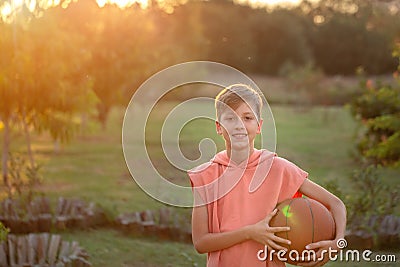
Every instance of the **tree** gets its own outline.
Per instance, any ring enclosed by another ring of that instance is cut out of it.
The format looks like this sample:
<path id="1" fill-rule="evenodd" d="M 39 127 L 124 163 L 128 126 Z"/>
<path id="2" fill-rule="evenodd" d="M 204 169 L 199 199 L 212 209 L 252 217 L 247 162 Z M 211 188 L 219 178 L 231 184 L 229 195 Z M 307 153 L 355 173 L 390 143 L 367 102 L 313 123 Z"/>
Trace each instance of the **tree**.
<path id="1" fill-rule="evenodd" d="M 253 41 L 256 45 L 256 55 L 255 59 L 258 72 L 261 72 L 275 75 L 279 73 L 284 66 L 288 64 L 299 66 L 314 62 L 311 56 L 311 52 L 309 48 L 309 33 L 311 28 L 308 22 L 291 10 L 278 9 L 269 14 L 263 14 L 259 12 L 258 16 L 251 16 L 254 18 L 251 23 L 250 30 L 253 34 Z"/>
<path id="2" fill-rule="evenodd" d="M 150 10 L 143 10 L 137 5 L 122 9 L 115 5 L 108 4 L 100 8 L 95 1 L 79 1 L 71 4 L 59 14 L 59 20 L 65 24 L 69 31 L 75 33 L 82 39 L 81 48 L 88 52 L 89 59 L 83 63 L 82 72 L 92 79 L 93 85 L 93 90 L 99 100 L 96 104 L 97 118 L 105 129 L 106 122 L 110 109 L 116 105 L 126 104 L 132 93 L 133 87 L 138 87 L 151 72 L 147 71 L 150 67 L 154 69 L 161 60 L 150 58 L 149 54 L 157 52 L 162 43 L 156 42 L 157 47 L 153 48 L 150 42 L 156 28 L 153 19 L 150 15 Z"/>
<path id="3" fill-rule="evenodd" d="M 26 20 L 22 18 L 11 23 L 1 23 L 2 33 L 0 40 L 0 49 L 7 52 L 0 62 L 0 95 L 2 102 L 0 109 L 0 119 L 4 126 L 2 157 L 2 175 L 4 184 L 8 189 L 9 196 L 11 193 L 11 188 L 7 163 L 10 150 L 11 138 L 11 132 L 14 125 L 22 124 L 25 131 L 31 165 L 34 164 L 30 146 L 29 129 L 33 128 L 38 131 L 49 131 L 55 140 L 67 140 L 73 131 L 70 127 L 74 114 L 83 110 L 91 109 L 94 99 L 89 80 L 81 71 L 82 64 L 87 57 L 85 51 L 80 50 L 79 37 L 66 31 L 55 22 L 55 17 L 48 12 L 41 18 L 33 18 Z M 67 49 L 66 44 L 72 44 Z"/>
<path id="4" fill-rule="evenodd" d="M 382 84 L 375 86 L 369 79 L 362 84 L 363 93 L 351 103 L 351 110 L 353 115 L 363 123 L 364 127 L 357 142 L 358 150 L 361 156 L 374 165 L 395 166 L 400 166 L 400 80 L 398 74 L 400 70 L 400 63 L 398 69 L 394 76 L 397 81 L 394 85 Z M 400 45 L 393 54 L 400 60 Z"/>
<path id="5" fill-rule="evenodd" d="M 392 15 L 388 8 L 384 9 L 379 6 L 373 5 L 370 1 L 348 0 L 321 0 L 315 9 L 310 12 L 309 16 L 314 20 L 317 15 L 323 20 L 319 23 L 316 23 L 312 37 L 311 48 L 316 65 L 322 68 L 326 74 L 338 74 L 353 75 L 358 67 L 363 66 L 368 73 L 373 74 L 387 73 L 392 71 L 396 68 L 396 63 L 391 56 L 392 44 L 396 32 L 399 26 L 398 19 L 398 14 Z"/>
<path id="6" fill-rule="evenodd" d="M 0 107 L 0 119 L 2 123 L 3 127 L 2 160 L 2 175 L 4 184 L 7 185 L 9 184 L 8 178 L 7 163 L 10 141 L 10 127 L 12 116 L 13 110 L 17 103 L 18 96 L 17 96 L 19 92 L 15 90 L 11 91 L 9 88 L 11 84 L 10 77 L 11 79 L 11 73 L 9 65 L 9 62 L 12 62 L 12 53 L 4 53 L 0 60 L 0 99 L 2 99 L 2 104 Z M 12 51 L 13 44 L 11 36 L 12 36 L 11 27 L 3 23 L 0 23 L 0 28 L 2 33 L 0 36 L 0 44 L 2 51 Z"/>

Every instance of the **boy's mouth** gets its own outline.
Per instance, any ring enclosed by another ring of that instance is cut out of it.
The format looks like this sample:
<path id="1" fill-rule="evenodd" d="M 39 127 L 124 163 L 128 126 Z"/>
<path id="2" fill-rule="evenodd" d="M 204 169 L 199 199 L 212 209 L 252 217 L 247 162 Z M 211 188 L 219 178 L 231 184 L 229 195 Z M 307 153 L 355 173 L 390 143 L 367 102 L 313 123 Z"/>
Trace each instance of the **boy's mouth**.
<path id="1" fill-rule="evenodd" d="M 237 134 L 232 134 L 231 136 L 238 139 L 247 138 L 247 134 L 245 133 L 235 133 Z"/>

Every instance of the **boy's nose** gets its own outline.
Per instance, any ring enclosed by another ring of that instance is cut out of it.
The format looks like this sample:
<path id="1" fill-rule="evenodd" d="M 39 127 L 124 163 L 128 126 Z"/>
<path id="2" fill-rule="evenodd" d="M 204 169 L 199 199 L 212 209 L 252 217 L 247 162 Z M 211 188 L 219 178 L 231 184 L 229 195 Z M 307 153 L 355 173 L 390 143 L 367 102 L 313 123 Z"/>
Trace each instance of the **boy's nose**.
<path id="1" fill-rule="evenodd" d="M 245 128 L 244 125 L 243 121 L 241 119 L 237 119 L 239 120 L 236 120 L 235 129 L 244 129 Z"/>

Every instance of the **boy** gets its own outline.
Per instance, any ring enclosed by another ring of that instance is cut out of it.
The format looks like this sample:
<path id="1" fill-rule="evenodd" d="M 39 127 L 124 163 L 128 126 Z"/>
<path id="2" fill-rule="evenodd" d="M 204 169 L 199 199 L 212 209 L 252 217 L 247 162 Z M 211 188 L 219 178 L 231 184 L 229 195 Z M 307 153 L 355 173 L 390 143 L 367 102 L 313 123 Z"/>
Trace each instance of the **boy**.
<path id="1" fill-rule="evenodd" d="M 254 90 L 244 84 L 237 84 L 228 87 L 221 91 L 216 98 L 215 106 L 217 115 L 216 126 L 217 133 L 224 137 L 226 150 L 220 152 L 208 163 L 200 166 L 188 172 L 194 192 L 195 204 L 192 215 L 192 237 L 195 248 L 200 253 L 208 253 L 207 262 L 207 267 L 228 267 L 285 266 L 283 262 L 278 261 L 275 257 L 273 261 L 260 261 L 257 257 L 257 252 L 267 247 L 276 251 L 286 249 L 280 245 L 291 242 L 278 237 L 274 233 L 282 231 L 289 231 L 289 227 L 269 227 L 269 221 L 276 213 L 275 206 L 280 202 L 301 193 L 322 203 L 332 212 L 336 225 L 336 235 L 335 240 L 328 240 L 308 245 L 306 249 L 316 249 L 318 258 L 323 250 L 327 250 L 329 247 L 336 248 L 336 240 L 344 237 L 346 218 L 346 210 L 342 201 L 321 187 L 307 179 L 308 174 L 292 163 L 267 150 L 258 150 L 254 148 L 254 139 L 261 131 L 262 121 L 261 117 L 262 101 L 260 95 Z M 301 266 L 321 266 L 330 259 L 325 258 L 321 261 L 305 262 Z"/>

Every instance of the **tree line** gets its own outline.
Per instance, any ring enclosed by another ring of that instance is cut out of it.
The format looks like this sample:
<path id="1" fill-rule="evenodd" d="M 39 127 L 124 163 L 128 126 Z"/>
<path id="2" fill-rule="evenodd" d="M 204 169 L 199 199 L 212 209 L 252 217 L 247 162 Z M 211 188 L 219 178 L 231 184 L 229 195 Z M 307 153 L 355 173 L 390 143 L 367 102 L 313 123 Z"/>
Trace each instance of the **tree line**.
<path id="1" fill-rule="evenodd" d="M 19 80 L 32 67 L 37 73 L 30 72 L 37 82 L 51 83 L 52 78 L 58 83 L 63 79 L 67 83 L 78 83 L 86 88 L 92 88 L 98 100 L 97 106 L 99 121 L 104 121 L 111 105 L 120 103 L 125 104 L 137 87 L 153 73 L 173 64 L 193 60 L 210 60 L 227 64 L 247 73 L 256 73 L 268 75 L 278 75 L 288 68 L 304 66 L 311 63 L 328 75 L 353 75 L 360 66 L 369 74 L 392 73 L 398 64 L 391 54 L 395 43 L 400 34 L 400 12 L 387 4 L 377 4 L 373 1 L 355 0 L 322 0 L 316 4 L 304 0 L 297 8 L 287 9 L 279 8 L 271 10 L 236 4 L 230 0 L 192 1 L 180 5 L 179 1 L 151 2 L 149 8 L 143 9 L 137 4 L 123 9 L 113 5 L 98 6 L 95 0 L 73 2 L 67 6 L 62 3 L 56 7 L 28 12 L 19 12 L 12 23 L 0 23 L 2 35 L 0 44 L 3 66 L 0 71 L 10 67 L 18 69 L 10 73 L 20 73 Z M 39 86 L 32 83 L 30 91 Z M 19 60 L 18 55 L 25 59 Z"/>

